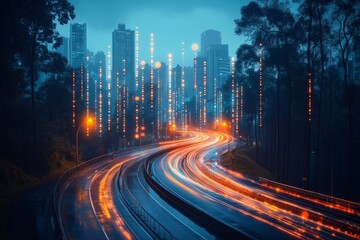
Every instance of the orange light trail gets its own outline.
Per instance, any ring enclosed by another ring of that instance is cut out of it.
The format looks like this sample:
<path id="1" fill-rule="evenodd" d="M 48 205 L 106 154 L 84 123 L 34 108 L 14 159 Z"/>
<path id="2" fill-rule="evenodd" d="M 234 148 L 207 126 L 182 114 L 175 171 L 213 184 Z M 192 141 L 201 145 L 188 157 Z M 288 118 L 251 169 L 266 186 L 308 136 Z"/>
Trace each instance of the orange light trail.
<path id="1" fill-rule="evenodd" d="M 316 210 L 292 202 L 284 198 L 279 198 L 279 194 L 283 191 L 276 187 L 277 191 L 270 191 L 255 181 L 251 181 L 243 177 L 242 175 L 229 170 L 224 171 L 224 168 L 218 166 L 217 162 L 208 158 L 208 152 L 216 148 L 219 149 L 226 147 L 228 143 L 233 141 L 231 137 L 223 133 L 207 132 L 198 134 L 203 137 L 201 141 L 197 140 L 193 142 L 189 141 L 192 145 L 184 147 L 179 147 L 168 154 L 162 160 L 160 168 L 168 180 L 184 191 L 196 197 L 214 202 L 273 227 L 285 233 L 297 238 L 308 239 L 321 238 L 327 238 L 333 234 L 337 236 L 342 236 L 346 238 L 359 238 L 360 227 L 354 223 L 348 224 L 334 219 L 330 216 L 316 211 Z"/>

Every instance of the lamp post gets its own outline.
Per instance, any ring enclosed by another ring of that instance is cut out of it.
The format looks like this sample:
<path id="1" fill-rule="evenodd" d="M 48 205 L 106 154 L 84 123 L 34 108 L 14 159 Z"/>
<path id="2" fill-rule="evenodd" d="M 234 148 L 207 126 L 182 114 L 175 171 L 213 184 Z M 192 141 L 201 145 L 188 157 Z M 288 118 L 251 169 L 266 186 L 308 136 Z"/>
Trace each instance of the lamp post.
<path id="1" fill-rule="evenodd" d="M 78 138 L 79 132 L 80 130 L 83 125 L 83 123 L 81 123 L 78 128 L 76 134 L 76 165 L 78 165 L 79 161 L 79 138 L 78 140 L 79 136 Z M 92 118 L 87 118 L 87 119 L 86 123 L 89 124 L 91 124 L 93 120 Z"/>

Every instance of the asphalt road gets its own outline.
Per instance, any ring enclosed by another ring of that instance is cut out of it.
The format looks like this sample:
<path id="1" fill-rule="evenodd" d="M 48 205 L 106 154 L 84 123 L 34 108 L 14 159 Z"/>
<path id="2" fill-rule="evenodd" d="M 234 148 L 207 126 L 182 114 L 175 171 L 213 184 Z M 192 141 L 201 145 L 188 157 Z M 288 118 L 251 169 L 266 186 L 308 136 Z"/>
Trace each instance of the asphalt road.
<path id="1" fill-rule="evenodd" d="M 10 229 L 11 239 L 189 239 L 360 239 L 360 204 L 332 198 L 263 179 L 251 179 L 222 167 L 218 163 L 218 157 L 232 146 L 233 139 L 225 133 L 189 131 L 189 138 L 130 150 L 113 156 L 105 156 L 87 163 L 65 174 L 58 183 L 54 194 L 55 180 L 38 186 L 24 193 L 17 198 L 11 209 Z"/>

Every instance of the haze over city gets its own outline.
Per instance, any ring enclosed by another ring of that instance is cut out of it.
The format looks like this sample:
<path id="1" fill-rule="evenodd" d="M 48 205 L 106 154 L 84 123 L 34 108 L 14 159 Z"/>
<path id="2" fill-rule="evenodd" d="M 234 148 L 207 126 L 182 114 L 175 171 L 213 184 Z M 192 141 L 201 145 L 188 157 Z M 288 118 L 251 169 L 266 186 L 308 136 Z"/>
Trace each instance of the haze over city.
<path id="1" fill-rule="evenodd" d="M 67 25 L 58 25 L 59 32 L 62 36 L 69 37 L 70 29 L 70 23 L 87 23 L 88 49 L 95 53 L 98 51 L 107 51 L 107 46 L 111 45 L 111 32 L 117 28 L 118 24 L 125 24 L 127 29 L 132 29 L 139 28 L 139 40 L 140 60 L 150 61 L 150 34 L 154 32 L 155 38 L 155 59 L 158 61 L 167 61 L 167 54 L 172 53 L 174 57 L 174 63 L 181 64 L 181 56 L 182 42 L 185 42 L 185 66 L 191 66 L 194 54 L 191 49 L 191 45 L 194 43 L 200 44 L 200 34 L 209 29 L 220 31 L 222 38 L 222 42 L 229 45 L 229 55 L 234 56 L 237 49 L 243 41 L 243 38 L 233 33 L 236 27 L 234 20 L 238 18 L 240 13 L 240 7 L 249 1 L 228 0 L 224 1 L 212 0 L 208 1 L 204 0 L 192 1 L 168 1 L 164 0 L 148 1 L 118 1 L 114 0 L 108 1 L 85 1 L 81 0 L 72 2 L 77 10 L 76 18 Z"/>

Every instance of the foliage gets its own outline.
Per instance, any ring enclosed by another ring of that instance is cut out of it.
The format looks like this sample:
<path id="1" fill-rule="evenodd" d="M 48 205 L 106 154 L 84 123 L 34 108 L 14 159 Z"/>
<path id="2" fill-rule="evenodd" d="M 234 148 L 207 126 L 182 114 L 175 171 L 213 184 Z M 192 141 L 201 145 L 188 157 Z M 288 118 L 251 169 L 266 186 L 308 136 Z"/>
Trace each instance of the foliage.
<path id="1" fill-rule="evenodd" d="M 360 117 L 357 104 L 360 100 L 359 92 L 360 82 L 347 72 L 352 54 L 359 48 L 360 4 L 356 1 L 349 0 L 333 1 L 324 1 L 310 0 L 290 3 L 280 0 L 250 2 L 242 8 L 240 18 L 235 20 L 235 33 L 247 37 L 247 42 L 238 48 L 236 67 L 237 81 L 244 86 L 244 115 L 240 124 L 241 134 L 255 141 L 257 161 L 272 171 L 277 180 L 326 193 L 334 191 L 337 196 L 355 199 L 360 199 L 359 193 L 352 188 L 348 189 L 340 188 L 345 185 L 354 186 L 360 179 L 352 170 L 360 167 L 359 155 L 360 151 L 356 146 L 360 139 L 360 134 L 356 119 Z M 263 54 L 263 126 L 259 128 L 259 51 L 261 47 Z M 309 112 L 309 86 L 311 91 L 311 116 Z M 329 183 L 333 180 L 335 184 L 332 190 Z M 308 179 L 304 186 L 303 177 Z M 309 72 L 311 76 L 311 86 L 309 82 Z"/>
<path id="2" fill-rule="evenodd" d="M 69 137 L 64 134 L 69 128 L 61 123 L 69 123 L 70 114 L 67 108 L 71 105 L 70 74 L 65 70 L 66 62 L 65 58 L 57 53 L 49 51 L 49 46 L 58 47 L 61 43 L 61 39 L 56 29 L 56 24 L 65 24 L 75 17 L 73 5 L 66 0 L 41 0 L 37 1 L 21 0 L 11 0 L 6 2 L 2 8 L 0 25 L 7 36 L 1 42 L 2 56 L 0 64 L 0 131 L 1 157 L 20 166 L 33 174 L 47 174 L 49 170 L 47 160 L 52 153 L 45 153 L 49 151 L 55 151 L 57 144 L 70 144 Z M 52 79 L 46 80 L 45 82 L 37 83 L 40 72 L 58 74 L 60 81 Z M 69 152 L 70 147 L 64 147 L 63 151 Z M 67 152 L 67 156 L 61 158 L 70 158 Z M 40 126 L 36 132 L 36 126 Z"/>

